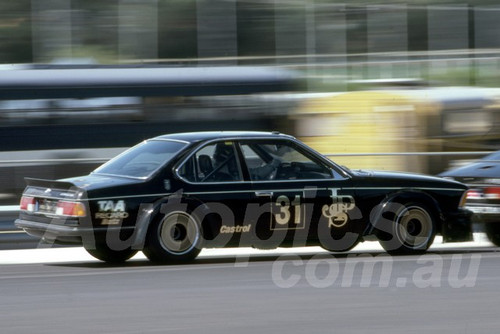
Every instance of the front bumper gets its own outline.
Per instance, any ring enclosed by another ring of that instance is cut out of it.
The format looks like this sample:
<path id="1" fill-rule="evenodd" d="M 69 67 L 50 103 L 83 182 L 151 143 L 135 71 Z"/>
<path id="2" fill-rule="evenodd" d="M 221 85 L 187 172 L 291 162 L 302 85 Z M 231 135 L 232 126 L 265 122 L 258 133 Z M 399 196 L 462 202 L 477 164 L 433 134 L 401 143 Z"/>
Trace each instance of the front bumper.
<path id="1" fill-rule="evenodd" d="M 463 208 L 451 213 L 448 213 L 442 225 L 442 230 L 443 242 L 459 242 L 472 241 L 473 239 L 472 220 L 473 212 L 465 208 Z"/>

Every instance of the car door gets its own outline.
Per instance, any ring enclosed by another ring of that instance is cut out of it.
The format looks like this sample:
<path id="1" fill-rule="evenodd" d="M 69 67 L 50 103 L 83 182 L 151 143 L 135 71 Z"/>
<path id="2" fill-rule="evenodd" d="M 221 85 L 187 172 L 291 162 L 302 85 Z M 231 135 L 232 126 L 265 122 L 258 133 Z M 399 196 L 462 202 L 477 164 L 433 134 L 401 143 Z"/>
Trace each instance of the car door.
<path id="1" fill-rule="evenodd" d="M 240 160 L 233 140 L 221 140 L 208 143 L 198 148 L 184 160 L 177 169 L 177 174 L 184 182 L 183 195 L 185 199 L 196 206 L 195 213 L 203 226 L 203 234 L 206 242 L 205 247 L 245 246 L 245 242 L 241 242 L 242 236 L 250 233 L 250 226 L 244 221 L 246 204 L 253 199 L 253 193 L 250 182 L 244 181 Z M 248 240 L 250 238 L 242 238 Z"/>
<path id="2" fill-rule="evenodd" d="M 263 248 L 268 248 L 280 246 L 302 246 L 321 243 L 333 250 L 346 248 L 343 238 L 347 232 L 353 229 L 348 213 L 354 208 L 354 199 L 350 179 L 336 172 L 316 153 L 292 140 L 240 140 L 239 145 L 249 179 L 251 180 L 254 198 L 247 211 L 247 220 L 255 220 L 254 245 Z M 248 219 L 248 215 L 253 215 L 252 219 Z M 249 210 L 253 204 L 253 210 Z"/>

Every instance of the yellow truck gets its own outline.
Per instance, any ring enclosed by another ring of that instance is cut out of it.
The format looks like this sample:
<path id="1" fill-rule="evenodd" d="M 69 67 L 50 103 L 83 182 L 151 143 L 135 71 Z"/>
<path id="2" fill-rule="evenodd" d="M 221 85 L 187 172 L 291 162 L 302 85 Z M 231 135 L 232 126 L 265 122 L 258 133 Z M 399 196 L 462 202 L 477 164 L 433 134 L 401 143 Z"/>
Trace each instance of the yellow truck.
<path id="1" fill-rule="evenodd" d="M 352 168 L 361 169 L 397 170 L 435 174 L 446 168 L 450 158 L 438 154 L 444 151 L 485 151 L 498 149 L 500 141 L 500 131 L 498 126 L 500 89 L 465 87 L 436 87 L 432 88 L 397 89 L 345 92 L 306 99 L 292 116 L 296 135 L 303 141 L 321 153 L 336 156 L 335 160 Z M 435 151 L 435 155 L 422 154 Z"/>

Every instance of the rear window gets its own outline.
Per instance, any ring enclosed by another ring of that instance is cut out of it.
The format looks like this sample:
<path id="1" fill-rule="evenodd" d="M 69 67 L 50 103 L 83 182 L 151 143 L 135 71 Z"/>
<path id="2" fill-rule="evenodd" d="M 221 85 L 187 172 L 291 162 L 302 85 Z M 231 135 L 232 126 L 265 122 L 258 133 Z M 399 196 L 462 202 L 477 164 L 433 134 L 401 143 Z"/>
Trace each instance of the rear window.
<path id="1" fill-rule="evenodd" d="M 188 144 L 174 141 L 156 140 L 150 140 L 135 146 L 114 158 L 108 162 L 96 169 L 93 173 L 101 174 L 121 176 L 139 178 L 147 178 L 168 162 Z"/>

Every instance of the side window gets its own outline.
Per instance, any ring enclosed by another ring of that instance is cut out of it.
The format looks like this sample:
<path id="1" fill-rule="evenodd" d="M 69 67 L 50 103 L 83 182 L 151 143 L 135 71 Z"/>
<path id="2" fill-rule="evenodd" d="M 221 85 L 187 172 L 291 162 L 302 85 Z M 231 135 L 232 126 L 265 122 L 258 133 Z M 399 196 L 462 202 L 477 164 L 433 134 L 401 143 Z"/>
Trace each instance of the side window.
<path id="1" fill-rule="evenodd" d="M 233 142 L 220 142 L 208 145 L 201 148 L 184 163 L 179 170 L 179 175 L 190 182 L 221 182 L 242 181 L 242 176 Z"/>
<path id="2" fill-rule="evenodd" d="M 332 172 L 325 166 L 319 162 L 314 161 L 289 142 L 281 141 L 256 141 L 242 143 L 241 147 L 250 176 L 253 181 L 264 180 L 289 180 L 312 179 L 325 179 L 332 178 Z"/>

